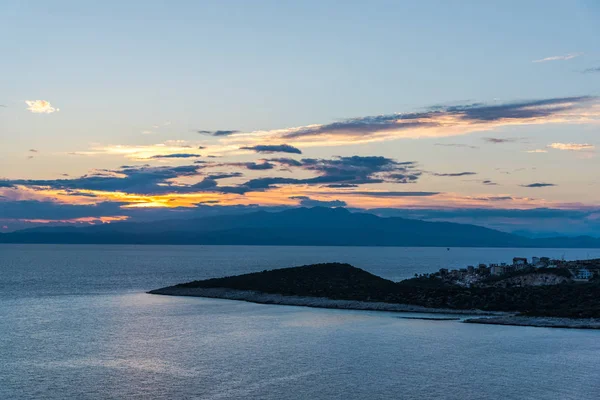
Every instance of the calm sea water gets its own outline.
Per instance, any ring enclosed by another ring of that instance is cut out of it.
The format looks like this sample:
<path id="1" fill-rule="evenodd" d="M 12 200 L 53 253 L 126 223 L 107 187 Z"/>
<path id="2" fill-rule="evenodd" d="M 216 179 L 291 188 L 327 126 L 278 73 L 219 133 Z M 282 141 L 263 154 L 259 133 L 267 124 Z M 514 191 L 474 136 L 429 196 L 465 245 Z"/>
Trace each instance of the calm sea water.
<path id="1" fill-rule="evenodd" d="M 396 280 L 445 267 L 460 267 L 480 262 L 505 262 L 516 256 L 545 256 L 572 258 L 600 257 L 600 250 L 473 249 L 280 247 L 0 245 L 0 399 L 471 399 L 598 399 L 600 391 L 600 332 L 575 330 L 472 325 L 451 321 L 401 320 L 400 314 L 317 309 L 263 305 L 221 300 L 146 295 L 147 290 L 185 281 L 316 262 L 345 261 L 387 278 Z"/>

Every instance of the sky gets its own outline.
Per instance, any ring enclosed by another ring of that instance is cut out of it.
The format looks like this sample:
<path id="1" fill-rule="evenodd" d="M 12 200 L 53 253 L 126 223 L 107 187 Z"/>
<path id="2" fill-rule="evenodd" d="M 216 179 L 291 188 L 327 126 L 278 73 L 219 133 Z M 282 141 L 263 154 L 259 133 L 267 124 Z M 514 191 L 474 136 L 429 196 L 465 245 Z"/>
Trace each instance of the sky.
<path id="1" fill-rule="evenodd" d="M 51 224 L 87 224 L 189 217 L 225 212 L 240 212 L 263 207 L 340 206 L 387 215 L 470 223 L 533 235 L 568 234 L 600 234 L 600 42 L 600 3 L 594 0 L 560 1 L 377 1 L 252 1 L 105 1 L 101 2 L 5 0 L 0 18 L 0 72 L 5 79 L 0 80 L 0 232 Z"/>

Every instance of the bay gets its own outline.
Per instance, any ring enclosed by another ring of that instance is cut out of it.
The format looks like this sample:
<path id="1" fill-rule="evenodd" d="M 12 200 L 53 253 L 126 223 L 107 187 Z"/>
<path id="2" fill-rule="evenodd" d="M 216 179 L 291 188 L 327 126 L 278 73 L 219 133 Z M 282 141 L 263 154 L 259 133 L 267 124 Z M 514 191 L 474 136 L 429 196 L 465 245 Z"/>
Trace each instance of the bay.
<path id="1" fill-rule="evenodd" d="M 262 305 L 224 300 L 146 295 L 146 290 L 192 280 L 319 262 L 345 261 L 393 281 L 443 268 L 455 268 L 482 262 L 508 262 L 514 257 L 545 256 L 570 259 L 600 257 L 599 249 L 518 249 L 325 247 L 0 245 L 0 399 L 416 399 L 433 398 L 456 399 L 595 399 L 600 389 L 596 374 L 600 367 L 600 331 L 491 326 L 464 324 L 457 321 L 435 321 L 398 318 L 399 314 Z"/>

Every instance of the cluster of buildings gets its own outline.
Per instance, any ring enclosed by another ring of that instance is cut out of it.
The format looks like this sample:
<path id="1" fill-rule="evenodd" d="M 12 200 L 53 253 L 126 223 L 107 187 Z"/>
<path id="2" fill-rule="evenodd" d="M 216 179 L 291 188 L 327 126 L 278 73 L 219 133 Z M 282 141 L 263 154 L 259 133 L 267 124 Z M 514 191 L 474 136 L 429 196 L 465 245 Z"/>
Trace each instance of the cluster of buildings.
<path id="1" fill-rule="evenodd" d="M 444 268 L 440 269 L 437 275 L 443 279 L 446 279 L 465 286 L 469 286 L 474 283 L 491 276 L 500 276 L 527 269 L 529 270 L 546 269 L 563 268 L 569 270 L 572 276 L 571 279 L 575 281 L 588 281 L 595 276 L 600 275 L 600 259 L 596 259 L 572 261 L 550 259 L 549 257 L 532 257 L 530 261 L 526 258 L 516 257 L 512 259 L 512 264 L 500 263 L 480 264 L 476 266 L 471 265 L 466 268 L 449 270 Z"/>

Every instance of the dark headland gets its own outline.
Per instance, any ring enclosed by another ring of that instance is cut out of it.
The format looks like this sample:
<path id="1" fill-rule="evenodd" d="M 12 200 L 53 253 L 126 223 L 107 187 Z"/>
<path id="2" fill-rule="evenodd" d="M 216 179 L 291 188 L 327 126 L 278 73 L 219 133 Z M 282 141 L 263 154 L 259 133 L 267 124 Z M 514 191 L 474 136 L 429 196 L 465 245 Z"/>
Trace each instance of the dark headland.
<path id="1" fill-rule="evenodd" d="M 347 264 L 327 263 L 271 270 L 234 276 L 189 282 L 150 291 L 151 294 L 206 297 L 246 301 L 258 303 L 345 309 L 456 314 L 480 316 L 463 322 L 532 326 L 600 329 L 600 282 L 596 279 L 583 283 L 561 279 L 559 284 L 536 284 L 532 286 L 508 284 L 497 284 L 502 280 L 495 276 L 469 287 L 458 285 L 433 274 L 421 276 L 399 282 L 393 282 Z M 523 272 L 530 276 L 541 275 L 547 283 L 548 270 Z M 506 278 L 514 282 L 514 275 Z"/>

